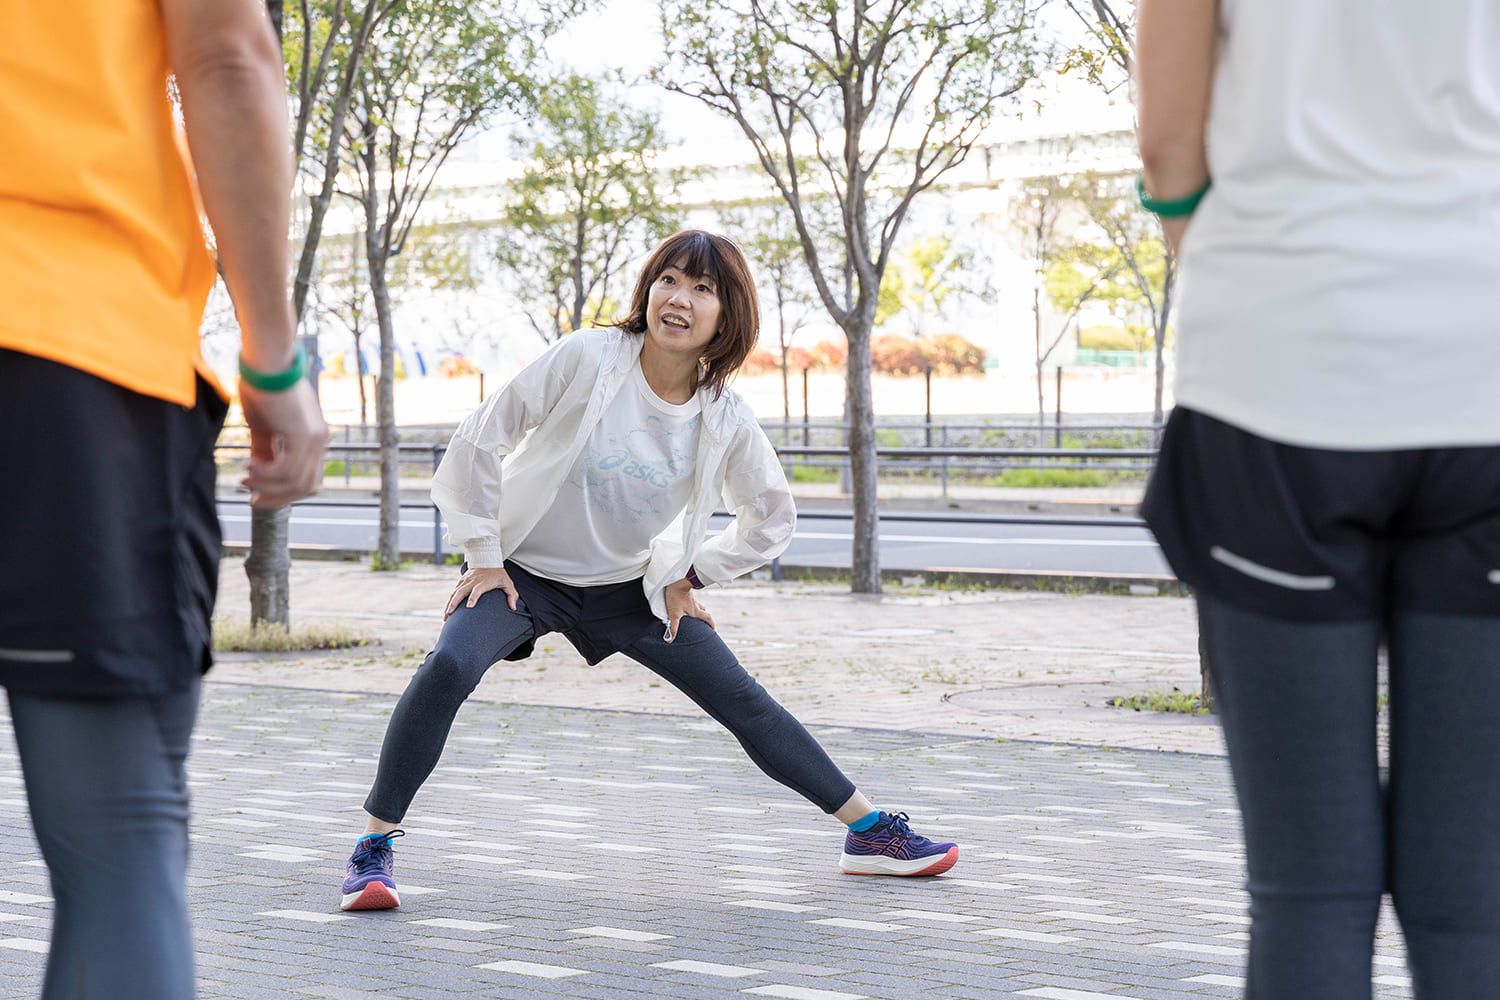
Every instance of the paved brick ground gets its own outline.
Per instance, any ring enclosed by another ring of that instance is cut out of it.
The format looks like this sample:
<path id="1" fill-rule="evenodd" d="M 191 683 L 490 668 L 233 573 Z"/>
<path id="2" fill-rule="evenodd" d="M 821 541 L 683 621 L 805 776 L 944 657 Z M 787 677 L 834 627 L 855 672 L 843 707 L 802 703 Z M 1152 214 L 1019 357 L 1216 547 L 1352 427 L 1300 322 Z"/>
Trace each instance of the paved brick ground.
<path id="1" fill-rule="evenodd" d="M 675 997 L 762 996 L 806 999 L 1027 997 L 1060 1000 L 1237 997 L 1245 927 L 1239 833 L 1222 758 L 815 726 L 836 759 L 882 804 L 907 809 L 923 830 L 962 840 L 964 858 L 949 876 L 928 880 L 853 878 L 835 873 L 841 828 L 754 770 L 728 735 L 703 718 L 474 702 L 464 708 L 444 762 L 415 805 L 397 855 L 406 906 L 388 914 L 343 915 L 336 910 L 337 888 L 392 697 L 211 683 L 191 764 L 195 796 L 193 899 L 204 998 Z M 0 996 L 35 997 L 40 980 L 49 904 L 46 877 L 28 829 L 8 721 L 0 754 Z M 1378 996 L 1408 997 L 1398 939 L 1386 921 L 1378 948 Z"/>

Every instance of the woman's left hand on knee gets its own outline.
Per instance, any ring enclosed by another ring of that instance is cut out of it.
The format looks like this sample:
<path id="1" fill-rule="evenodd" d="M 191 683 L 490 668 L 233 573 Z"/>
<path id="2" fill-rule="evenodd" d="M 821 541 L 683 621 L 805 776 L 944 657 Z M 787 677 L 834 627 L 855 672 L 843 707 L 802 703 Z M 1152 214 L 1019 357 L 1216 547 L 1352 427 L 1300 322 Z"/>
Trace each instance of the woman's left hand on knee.
<path id="1" fill-rule="evenodd" d="M 669 618 L 668 632 L 668 641 L 673 641 L 677 637 L 681 620 L 685 617 L 696 618 L 703 621 L 716 631 L 714 619 L 707 609 L 697 599 L 690 581 L 683 580 L 665 587 L 664 596 Z"/>

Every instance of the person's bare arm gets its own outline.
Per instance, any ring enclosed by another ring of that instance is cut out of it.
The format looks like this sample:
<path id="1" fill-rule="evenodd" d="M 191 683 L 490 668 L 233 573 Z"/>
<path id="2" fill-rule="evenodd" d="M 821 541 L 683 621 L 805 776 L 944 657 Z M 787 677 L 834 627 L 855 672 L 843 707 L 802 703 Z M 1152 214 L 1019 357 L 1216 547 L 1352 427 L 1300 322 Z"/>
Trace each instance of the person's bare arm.
<path id="1" fill-rule="evenodd" d="M 288 290 L 288 228 L 293 177 L 282 58 L 263 3 L 258 0 L 160 0 L 166 32 L 169 62 L 178 82 L 187 136 L 206 213 L 215 234 L 221 264 L 243 334 L 242 358 L 249 367 L 268 374 L 287 370 L 294 357 L 295 325 Z M 240 397 L 252 435 L 252 457 L 246 482 L 258 506 L 279 506 L 315 492 L 328 431 L 309 384 L 305 380 L 281 392 L 263 392 L 241 382 Z"/>
<path id="2" fill-rule="evenodd" d="M 1154 198 L 1170 200 L 1188 196 L 1202 188 L 1209 178 L 1205 139 L 1214 65 L 1218 12 L 1217 0 L 1139 0 L 1136 34 L 1136 76 L 1137 132 L 1146 188 Z M 1176 249 L 1188 219 L 1163 219 L 1169 243 Z"/>

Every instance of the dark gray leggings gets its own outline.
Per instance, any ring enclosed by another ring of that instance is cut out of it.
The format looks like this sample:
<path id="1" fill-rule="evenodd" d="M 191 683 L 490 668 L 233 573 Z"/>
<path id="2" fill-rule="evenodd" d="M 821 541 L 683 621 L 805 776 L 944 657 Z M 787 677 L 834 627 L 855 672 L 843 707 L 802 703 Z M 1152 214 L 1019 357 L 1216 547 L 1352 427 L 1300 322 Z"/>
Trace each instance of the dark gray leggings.
<path id="1" fill-rule="evenodd" d="M 1373 935 L 1383 892 L 1390 892 L 1405 936 L 1414 990 L 1421 1000 L 1492 1000 L 1500 996 L 1500 618 L 1398 612 L 1387 622 L 1304 623 L 1254 614 L 1199 594 L 1200 627 L 1217 694 L 1244 824 L 1252 919 L 1247 995 L 1253 1000 L 1367 1000 L 1371 995 Z M 1389 652 L 1391 756 L 1388 780 L 1383 786 L 1377 763 L 1377 650 L 1384 631 Z"/>
<path id="2" fill-rule="evenodd" d="M 621 651 L 675 686 L 733 734 L 761 771 L 831 814 L 844 804 L 856 789 L 807 730 L 757 683 L 713 630 L 699 619 L 683 618 L 675 641 L 666 643 L 657 628 Z M 473 609 L 462 606 L 445 622 L 436 646 L 419 667 L 394 710 L 383 744 L 376 778 L 365 804 L 366 811 L 385 822 L 400 823 L 417 791 L 436 766 L 458 710 L 491 665 L 535 635 L 532 619 L 525 609 L 512 613 L 501 591 L 486 592 Z"/>
<path id="3" fill-rule="evenodd" d="M 35 834 L 48 867 L 55 902 L 43 1000 L 190 1000 L 194 995 L 194 952 L 185 894 L 189 803 L 184 767 L 199 700 L 199 683 L 161 698 L 62 699 L 10 694 L 9 703 Z"/>

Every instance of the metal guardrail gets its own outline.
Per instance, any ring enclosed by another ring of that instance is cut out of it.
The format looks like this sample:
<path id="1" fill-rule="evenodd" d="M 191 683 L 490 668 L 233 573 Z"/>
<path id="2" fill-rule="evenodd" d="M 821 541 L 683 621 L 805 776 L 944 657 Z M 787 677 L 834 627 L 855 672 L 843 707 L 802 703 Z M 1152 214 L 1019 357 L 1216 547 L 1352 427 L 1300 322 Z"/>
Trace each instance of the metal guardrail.
<path id="1" fill-rule="evenodd" d="M 1050 464 L 1024 467 L 1072 470 L 1095 468 L 1106 463 L 1121 471 L 1147 471 L 1158 454 L 1155 448 L 1003 448 L 947 446 L 876 447 L 876 458 L 909 463 L 931 471 L 936 460 L 944 497 L 948 495 L 950 468 L 993 470 L 996 466 L 976 464 L 976 460 L 1030 459 Z M 878 515 L 879 522 L 909 522 L 1114 527 L 1142 527 L 1145 523 L 1138 518 L 1025 515 L 896 513 Z M 848 461 L 848 447 L 772 444 L 781 460 L 833 459 L 801 463 L 841 469 Z M 398 509 L 431 510 L 433 521 L 433 563 L 440 566 L 444 561 L 441 514 L 432 502 L 399 502 Z M 383 449 L 378 443 L 330 442 L 328 453 L 344 455 L 344 474 L 346 486 L 350 481 L 350 455 L 378 455 Z M 398 455 L 420 455 L 428 459 L 434 472 L 446 451 L 445 444 L 397 444 Z M 297 502 L 294 507 L 333 507 L 380 508 L 380 500 L 340 500 L 310 499 Z M 834 512 L 810 511 L 798 513 L 801 519 L 836 519 L 845 516 Z M 215 451 L 248 452 L 250 444 L 217 443 Z M 245 497 L 220 497 L 219 503 L 246 503 Z M 773 579 L 781 579 L 780 559 L 772 561 Z M 1121 429 L 1119 425 L 1099 425 L 1105 429 Z M 1119 466 L 1121 461 L 1147 464 Z"/>
<path id="2" fill-rule="evenodd" d="M 911 512 L 877 513 L 877 523 L 981 524 L 991 525 L 1002 524 L 1041 526 L 1103 527 L 1111 528 L 1146 527 L 1146 522 L 1140 518 L 1095 516 Z M 431 510 L 433 522 L 433 565 L 443 565 L 445 558 L 440 510 L 430 501 L 402 501 L 397 504 L 399 510 Z M 379 509 L 382 503 L 377 499 L 350 499 L 338 500 L 311 498 L 292 503 L 292 508 L 338 508 Z M 846 520 L 849 515 L 838 511 L 798 511 L 798 520 Z M 248 495 L 216 496 L 218 504 L 248 504 Z M 780 559 L 776 558 L 771 563 L 772 580 L 782 579 Z M 719 517 L 731 516 L 727 510 L 716 510 L 712 516 Z"/>
<path id="3" fill-rule="evenodd" d="M 939 446 L 876 446 L 876 459 L 887 462 L 886 471 L 901 473 L 914 472 L 937 476 L 942 497 L 948 497 L 953 473 L 1002 473 L 1016 469 L 1048 470 L 1068 472 L 1108 470 L 1129 473 L 1149 473 L 1157 455 L 1156 448 L 1127 448 L 995 447 L 951 445 L 946 442 Z M 795 465 L 833 470 L 846 468 L 849 452 L 846 446 L 772 444 L 789 472 Z M 335 441 L 329 444 L 329 455 L 342 456 L 344 484 L 351 485 L 354 456 L 379 455 L 380 444 Z M 398 456 L 425 458 L 435 472 L 446 450 L 446 444 L 397 444 Z M 219 443 L 215 450 L 248 452 L 249 444 Z M 1115 429 L 1117 425 L 1100 425 Z"/>

